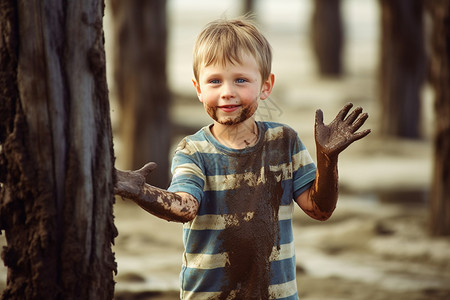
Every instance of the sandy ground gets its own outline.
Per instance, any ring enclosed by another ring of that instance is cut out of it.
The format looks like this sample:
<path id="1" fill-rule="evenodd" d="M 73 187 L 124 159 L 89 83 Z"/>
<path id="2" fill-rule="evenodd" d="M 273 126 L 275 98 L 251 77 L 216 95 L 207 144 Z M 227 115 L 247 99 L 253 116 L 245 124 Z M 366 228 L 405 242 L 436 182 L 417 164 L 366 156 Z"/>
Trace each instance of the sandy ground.
<path id="1" fill-rule="evenodd" d="M 347 45 L 344 56 L 346 75 L 339 79 L 322 79 L 317 76 L 308 42 L 306 27 L 311 6 L 309 1 L 286 0 L 282 1 L 264 0 L 259 7 L 260 22 L 274 49 L 274 71 L 276 75 L 276 83 L 271 99 L 260 106 L 257 119 L 283 122 L 296 129 L 309 150 L 314 155 L 313 126 L 315 109 L 322 108 L 325 114 L 325 122 L 329 122 L 344 103 L 351 101 L 363 107 L 371 115 L 365 127 L 374 131 L 363 141 L 351 146 L 340 156 L 340 198 L 336 212 L 328 222 L 311 221 L 299 208 L 295 213 L 294 225 L 300 298 L 309 300 L 324 299 L 386 300 L 450 299 L 450 239 L 428 236 L 428 198 L 432 167 L 432 146 L 430 140 L 432 124 L 432 92 L 426 87 L 423 92 L 424 118 L 423 127 L 424 139 L 419 141 L 392 140 L 381 137 L 379 133 L 380 116 L 376 89 L 377 41 L 377 1 L 344 0 L 347 34 Z M 116 223 L 119 233 L 114 246 L 118 267 L 115 299 L 178 299 L 178 274 L 180 270 L 182 250 L 181 225 L 160 220 L 145 212 L 132 203 L 118 199 L 115 208 Z M 182 128 L 197 128 L 210 123 L 191 87 L 191 50 L 194 39 L 205 23 L 225 14 L 230 17 L 236 14 L 239 1 L 217 1 L 196 0 L 190 1 L 170 0 L 168 8 L 171 26 L 169 71 L 171 88 L 175 96 L 171 114 L 173 121 Z M 120 165 L 120 140 L 115 138 L 115 150 Z M 6 279 L 4 266 L 0 270 L 0 290 Z M 112 101 L 112 117 L 114 122 L 117 112 Z M 174 146 L 182 136 L 175 136 L 173 142 Z M 4 243 L 4 236 L 0 236 L 0 244 Z"/>

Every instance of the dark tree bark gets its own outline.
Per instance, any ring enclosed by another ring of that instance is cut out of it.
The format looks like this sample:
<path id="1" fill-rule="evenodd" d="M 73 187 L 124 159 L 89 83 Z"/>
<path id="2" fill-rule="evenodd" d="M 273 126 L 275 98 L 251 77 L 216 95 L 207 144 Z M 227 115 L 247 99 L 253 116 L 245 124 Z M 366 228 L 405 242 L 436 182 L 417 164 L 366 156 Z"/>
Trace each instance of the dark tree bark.
<path id="1" fill-rule="evenodd" d="M 26 0 L 16 1 L 0 0 L 0 71 L 0 228 L 6 234 L 7 246 L 3 248 L 2 257 L 8 269 L 7 286 L 3 294 L 3 299 L 112 299 L 114 292 L 113 273 L 116 267 L 111 245 L 117 233 L 113 223 L 113 171 L 114 161 L 105 68 L 105 62 L 102 20 L 104 5 L 102 0 L 59 1 L 55 0 Z"/>
<path id="2" fill-rule="evenodd" d="M 169 113 L 170 95 L 166 76 L 167 40 L 166 7 L 166 0 L 144 1 L 134 1 L 110 0 L 113 19 L 114 50 L 113 56 L 114 72 L 114 86 L 121 110 L 120 131 L 120 136 L 123 143 L 123 150 L 120 154 L 123 160 L 125 169 L 138 169 L 151 160 L 157 163 L 159 167 L 149 180 L 150 184 L 163 188 L 167 188 L 169 181 L 169 166 L 170 126 Z"/>
<path id="3" fill-rule="evenodd" d="M 380 94 L 382 113 L 381 127 L 383 135 L 414 139 L 420 137 L 420 113 L 421 109 L 420 96 L 421 88 L 425 78 L 425 58 L 423 28 L 423 0 L 380 0 L 381 8 L 381 34 L 380 89 Z"/>
<path id="4" fill-rule="evenodd" d="M 450 235 L 450 1 L 446 0 L 436 0 L 427 2 L 427 7 L 429 10 L 433 21 L 431 69 L 431 81 L 435 91 L 435 116 L 434 159 L 434 170 L 431 191 L 431 232 L 435 235 Z"/>
<path id="5" fill-rule="evenodd" d="M 314 0 L 314 10 L 312 18 L 312 43 L 319 69 L 320 75 L 325 76 L 340 76 L 342 73 L 342 58 L 343 36 L 343 28 L 340 7 L 341 0 Z"/>

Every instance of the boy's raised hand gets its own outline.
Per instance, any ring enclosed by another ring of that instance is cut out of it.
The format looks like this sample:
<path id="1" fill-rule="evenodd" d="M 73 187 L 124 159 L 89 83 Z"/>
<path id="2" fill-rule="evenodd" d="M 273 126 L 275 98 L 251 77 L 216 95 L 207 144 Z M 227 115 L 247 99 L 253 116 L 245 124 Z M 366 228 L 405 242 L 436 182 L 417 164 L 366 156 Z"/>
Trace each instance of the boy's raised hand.
<path id="1" fill-rule="evenodd" d="M 353 103 L 347 103 L 341 110 L 336 117 L 330 124 L 326 125 L 323 122 L 323 113 L 319 108 L 316 112 L 315 125 L 315 138 L 317 150 L 324 154 L 330 158 L 335 157 L 352 143 L 364 137 L 370 133 L 370 129 L 359 132 L 358 131 L 368 118 L 368 113 L 362 113 L 362 108 L 360 107 L 355 108 L 347 117 L 347 115 L 353 106 Z"/>
<path id="2" fill-rule="evenodd" d="M 123 171 L 116 169 L 116 182 L 114 188 L 114 193 L 123 197 L 131 199 L 135 199 L 142 193 L 145 183 L 147 174 L 148 175 L 157 167 L 157 163 L 151 162 L 144 165 L 141 169 L 134 171 Z"/>

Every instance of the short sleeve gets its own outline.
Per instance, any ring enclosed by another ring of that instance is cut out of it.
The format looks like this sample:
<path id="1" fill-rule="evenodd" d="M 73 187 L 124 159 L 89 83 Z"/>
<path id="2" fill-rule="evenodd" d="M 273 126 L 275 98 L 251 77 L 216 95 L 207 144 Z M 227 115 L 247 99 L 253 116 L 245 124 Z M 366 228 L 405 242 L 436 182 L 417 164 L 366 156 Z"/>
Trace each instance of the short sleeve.
<path id="1" fill-rule="evenodd" d="M 172 161 L 171 173 L 172 171 L 172 181 L 167 191 L 174 192 L 185 192 L 190 194 L 196 198 L 200 204 L 203 199 L 203 190 L 205 179 L 204 170 L 202 170 L 201 156 L 196 150 L 194 146 L 185 138 L 179 143 Z"/>

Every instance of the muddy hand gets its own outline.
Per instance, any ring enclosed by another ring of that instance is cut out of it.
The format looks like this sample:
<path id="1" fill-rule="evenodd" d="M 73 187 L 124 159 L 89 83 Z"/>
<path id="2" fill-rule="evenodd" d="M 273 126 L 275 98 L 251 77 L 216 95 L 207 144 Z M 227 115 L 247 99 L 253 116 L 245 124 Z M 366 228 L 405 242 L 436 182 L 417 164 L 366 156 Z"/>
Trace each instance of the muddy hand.
<path id="1" fill-rule="evenodd" d="M 358 131 L 368 118 L 368 114 L 362 112 L 362 108 L 360 107 L 355 108 L 350 114 L 349 113 L 354 104 L 350 103 L 344 106 L 333 121 L 328 125 L 323 124 L 323 113 L 320 109 L 316 111 L 315 130 L 315 137 L 317 150 L 329 157 L 333 157 L 336 156 L 350 145 L 351 143 L 364 137 L 370 133 L 370 129 L 359 132 Z"/>
<path id="2" fill-rule="evenodd" d="M 150 174 L 157 166 L 157 163 L 151 162 L 144 165 L 141 169 L 134 171 L 123 171 L 116 169 L 116 181 L 114 189 L 114 193 L 121 196 L 131 199 L 135 199 L 142 193 L 145 182 L 146 176 Z"/>

